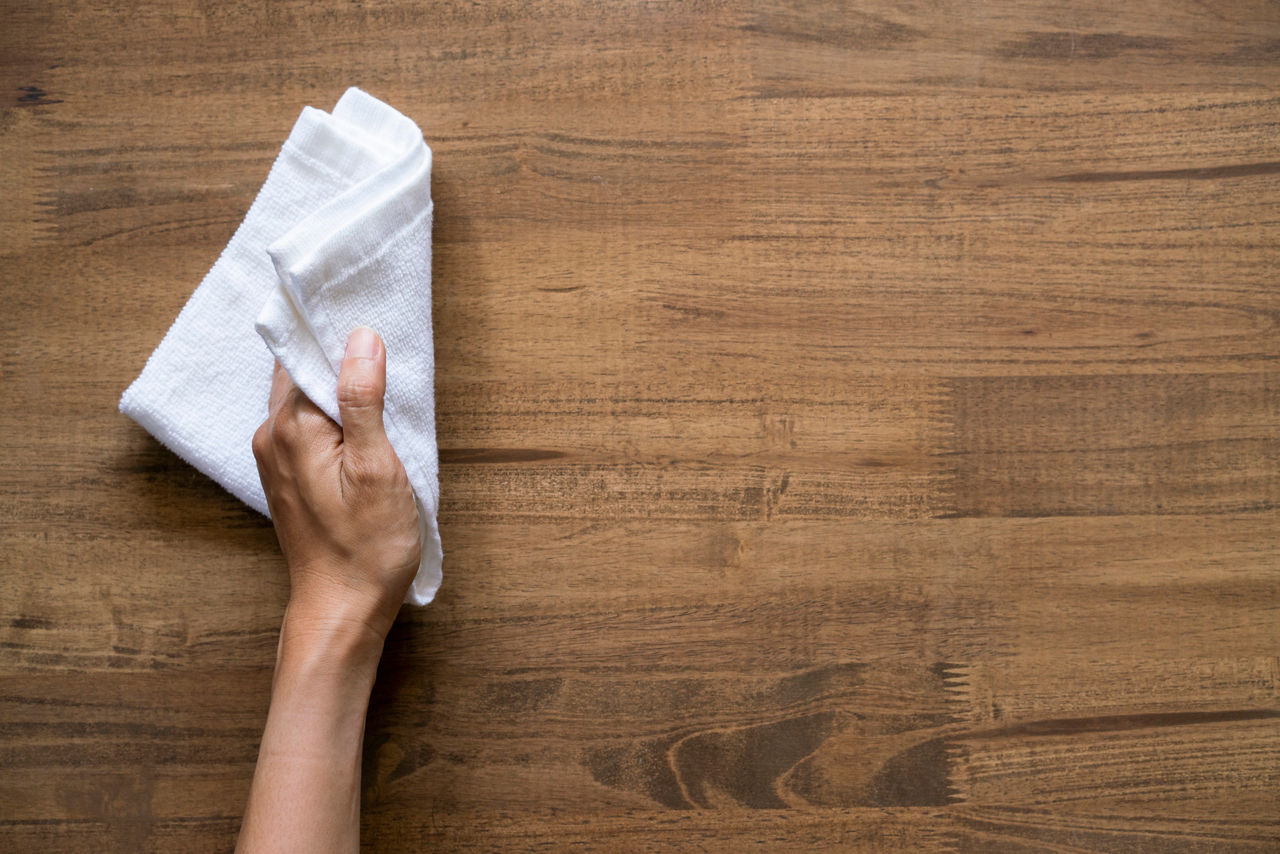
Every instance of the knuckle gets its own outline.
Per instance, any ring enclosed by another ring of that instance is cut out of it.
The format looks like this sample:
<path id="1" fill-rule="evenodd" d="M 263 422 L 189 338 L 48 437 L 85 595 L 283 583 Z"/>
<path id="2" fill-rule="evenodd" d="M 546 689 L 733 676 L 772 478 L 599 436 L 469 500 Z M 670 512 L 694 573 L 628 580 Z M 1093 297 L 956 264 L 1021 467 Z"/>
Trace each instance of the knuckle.
<path id="1" fill-rule="evenodd" d="M 342 377 L 337 389 L 338 402 L 344 407 L 365 407 L 373 405 L 378 399 L 380 391 L 376 382 L 373 378 L 356 373 Z"/>
<path id="2" fill-rule="evenodd" d="M 299 423 L 296 417 L 288 416 L 278 417 L 272 422 L 271 433 L 271 446 L 287 451 L 295 447 L 299 441 L 301 432 Z"/>
<path id="3" fill-rule="evenodd" d="M 259 426 L 255 432 L 252 439 L 252 449 L 256 460 L 261 463 L 269 458 L 271 447 L 271 435 L 270 422 L 268 421 Z"/>
<path id="4" fill-rule="evenodd" d="M 308 436 L 317 432 L 328 419 L 299 389 L 293 389 L 289 393 L 272 422 L 272 438 L 277 445 L 284 449 L 292 449 L 305 441 Z"/>

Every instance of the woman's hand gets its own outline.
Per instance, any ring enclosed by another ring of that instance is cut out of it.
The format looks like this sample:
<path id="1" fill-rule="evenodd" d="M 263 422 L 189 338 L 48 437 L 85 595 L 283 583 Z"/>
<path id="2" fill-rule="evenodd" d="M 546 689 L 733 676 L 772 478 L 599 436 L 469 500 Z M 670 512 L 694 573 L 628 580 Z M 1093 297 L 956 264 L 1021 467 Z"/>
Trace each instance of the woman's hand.
<path id="1" fill-rule="evenodd" d="M 324 637 L 351 632 L 382 644 L 421 560 L 418 514 L 405 470 L 385 434 L 382 418 L 386 376 L 386 350 L 372 329 L 359 327 L 349 335 L 336 393 L 343 426 L 336 425 L 296 387 L 277 362 L 270 396 L 269 415 L 254 437 L 253 448 L 279 541 L 290 571 L 291 593 L 281 644 L 312 635 Z"/>

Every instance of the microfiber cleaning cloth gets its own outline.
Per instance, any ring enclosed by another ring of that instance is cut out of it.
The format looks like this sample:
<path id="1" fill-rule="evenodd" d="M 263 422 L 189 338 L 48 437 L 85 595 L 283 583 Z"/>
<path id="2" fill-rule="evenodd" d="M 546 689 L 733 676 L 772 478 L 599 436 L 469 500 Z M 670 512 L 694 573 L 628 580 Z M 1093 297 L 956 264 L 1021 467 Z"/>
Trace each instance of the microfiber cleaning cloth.
<path id="1" fill-rule="evenodd" d="M 406 600 L 421 605 L 432 601 L 441 581 L 442 550 L 437 523 L 439 498 L 433 379 L 434 361 L 431 316 L 431 152 L 414 122 L 374 97 L 352 87 L 330 113 L 305 107 L 240 227 L 120 401 L 120 409 L 177 454 L 259 512 L 269 513 L 251 447 L 253 433 L 266 417 L 274 356 L 301 390 L 331 418 L 340 423 L 335 387 L 348 333 L 362 324 L 377 330 L 388 351 L 384 422 L 388 438 L 404 464 L 417 501 L 422 532 L 422 561 Z"/>

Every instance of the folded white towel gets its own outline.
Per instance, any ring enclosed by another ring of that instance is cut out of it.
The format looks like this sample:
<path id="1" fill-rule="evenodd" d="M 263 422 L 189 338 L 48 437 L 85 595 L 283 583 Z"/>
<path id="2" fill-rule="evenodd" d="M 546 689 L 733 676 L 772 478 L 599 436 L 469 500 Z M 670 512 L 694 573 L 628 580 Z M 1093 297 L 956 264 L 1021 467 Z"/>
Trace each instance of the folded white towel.
<path id="1" fill-rule="evenodd" d="M 349 332 L 360 324 L 375 329 L 386 343 L 388 372 L 384 419 L 388 437 L 403 462 L 417 500 L 422 529 L 423 559 L 406 601 L 422 605 L 432 600 L 441 580 L 442 551 L 438 529 L 438 458 L 435 432 L 431 311 L 431 152 L 414 122 L 380 101 L 353 87 L 344 94 L 331 114 L 305 107 L 239 229 L 121 400 L 120 409 L 173 451 L 261 513 L 269 512 L 250 445 L 254 431 L 265 418 L 274 355 L 304 393 L 339 424 L 335 383 Z"/>

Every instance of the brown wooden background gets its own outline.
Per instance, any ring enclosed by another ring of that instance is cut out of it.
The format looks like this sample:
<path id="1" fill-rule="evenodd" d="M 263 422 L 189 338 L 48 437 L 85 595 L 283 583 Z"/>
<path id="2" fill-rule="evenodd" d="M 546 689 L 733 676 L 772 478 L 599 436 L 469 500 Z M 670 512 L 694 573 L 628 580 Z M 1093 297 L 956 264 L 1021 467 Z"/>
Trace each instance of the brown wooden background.
<path id="1" fill-rule="evenodd" d="M 116 401 L 235 229 L 302 106 L 329 107 L 355 83 L 417 119 L 436 154 L 435 318 L 446 582 L 437 605 L 403 612 L 379 675 L 366 742 L 365 838 L 371 850 L 1215 851 L 1280 849 L 1280 288 L 1280 7 L 1274 1 L 715 3 L 104 2 L 4 0 L 0 14 L 0 371 L 0 847 L 10 851 L 216 851 L 233 844 L 262 726 L 286 578 L 270 526 L 116 413 Z"/>

